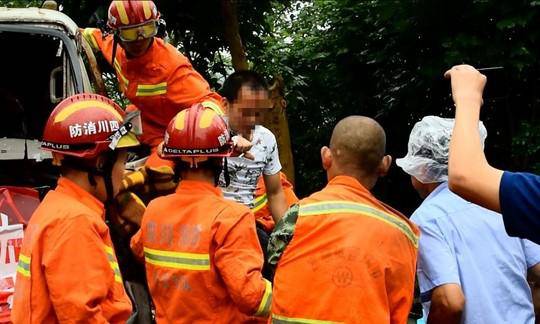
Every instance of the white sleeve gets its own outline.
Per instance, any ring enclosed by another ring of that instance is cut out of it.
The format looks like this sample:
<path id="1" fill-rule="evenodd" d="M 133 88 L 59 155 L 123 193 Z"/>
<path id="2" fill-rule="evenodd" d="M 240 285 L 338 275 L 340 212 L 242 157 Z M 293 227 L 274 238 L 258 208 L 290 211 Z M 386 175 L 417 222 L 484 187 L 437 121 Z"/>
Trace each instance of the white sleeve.
<path id="1" fill-rule="evenodd" d="M 266 163 L 263 170 L 263 175 L 272 175 L 276 174 L 281 171 L 282 168 L 279 157 L 279 153 L 276 139 L 273 133 L 268 130 L 264 135 L 265 145 L 267 148 L 267 154 Z"/>

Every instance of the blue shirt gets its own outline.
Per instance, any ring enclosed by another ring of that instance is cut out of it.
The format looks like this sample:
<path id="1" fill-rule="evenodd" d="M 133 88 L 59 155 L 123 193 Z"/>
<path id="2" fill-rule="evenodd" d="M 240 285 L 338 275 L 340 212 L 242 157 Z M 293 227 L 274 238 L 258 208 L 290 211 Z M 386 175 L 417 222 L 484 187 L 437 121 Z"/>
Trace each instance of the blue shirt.
<path id="1" fill-rule="evenodd" d="M 518 173 L 504 172 L 501 180 L 499 193 L 501 210 L 503 217 L 507 233 L 512 236 L 516 236 L 529 239 L 540 244 L 540 176 L 528 173 Z"/>
<path id="2" fill-rule="evenodd" d="M 415 212 L 411 218 L 419 227 L 421 231 L 419 246 L 418 277 L 424 309 L 428 313 L 432 290 L 440 285 L 453 283 L 461 286 L 466 300 L 462 323 L 489 324 L 498 323 L 534 323 L 534 312 L 530 288 L 526 279 L 527 269 L 540 262 L 540 246 L 526 240 L 512 238 L 507 235 L 500 215 L 466 201 L 451 192 L 445 182 L 432 192 Z"/>

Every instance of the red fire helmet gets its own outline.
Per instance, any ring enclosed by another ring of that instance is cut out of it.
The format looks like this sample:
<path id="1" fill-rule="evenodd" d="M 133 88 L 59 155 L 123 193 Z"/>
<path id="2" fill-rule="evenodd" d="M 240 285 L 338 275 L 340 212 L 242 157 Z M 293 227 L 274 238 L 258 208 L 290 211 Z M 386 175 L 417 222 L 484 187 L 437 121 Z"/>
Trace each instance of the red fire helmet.
<path id="1" fill-rule="evenodd" d="M 174 159 L 179 158 L 186 161 L 197 161 L 199 162 L 211 157 L 226 157 L 231 155 L 233 147 L 229 131 L 226 123 L 222 116 L 212 108 L 206 107 L 201 104 L 195 104 L 189 108 L 178 113 L 169 124 L 166 133 L 161 155 L 164 159 Z"/>
<path id="2" fill-rule="evenodd" d="M 160 15 L 154 2 L 149 0 L 145 1 L 130 1 L 112 1 L 109 7 L 108 14 L 108 24 L 111 28 L 116 29 L 136 26 L 145 24 L 151 21 L 156 21 L 159 19 Z"/>
<path id="3" fill-rule="evenodd" d="M 125 113 L 115 102 L 105 97 L 94 94 L 78 94 L 67 98 L 58 104 L 51 114 L 45 126 L 41 147 L 45 150 L 85 159 L 92 159 L 109 150 L 140 145 L 134 134 L 130 132 L 124 125 Z"/>

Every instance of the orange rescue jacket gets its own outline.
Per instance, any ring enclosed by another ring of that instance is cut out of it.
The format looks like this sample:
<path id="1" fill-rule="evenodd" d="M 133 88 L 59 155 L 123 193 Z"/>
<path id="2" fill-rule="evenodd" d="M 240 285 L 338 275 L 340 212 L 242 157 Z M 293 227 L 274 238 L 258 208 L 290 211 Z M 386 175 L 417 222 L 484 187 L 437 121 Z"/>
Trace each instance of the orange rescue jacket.
<path id="1" fill-rule="evenodd" d="M 293 237 L 279 260 L 274 280 L 274 294 L 272 308 L 272 321 L 279 323 L 315 323 L 321 321 L 351 323 L 406 323 L 413 299 L 417 246 L 419 233 L 417 228 L 403 215 L 380 202 L 353 177 L 339 176 L 331 180 L 324 189 L 300 201 L 297 221 Z"/>
<path id="2" fill-rule="evenodd" d="M 252 210 L 255 216 L 256 221 L 263 227 L 266 232 L 270 233 L 274 229 L 275 225 L 268 203 L 268 200 L 264 180 L 264 176 L 260 176 L 257 185 L 255 193 L 254 204 Z M 298 198 L 295 193 L 292 184 L 288 180 L 286 176 L 283 172 L 279 172 L 280 178 L 287 205 L 289 207 L 298 202 Z"/>
<path id="3" fill-rule="evenodd" d="M 128 59 L 125 52 L 119 44 L 117 47 L 114 68 L 118 78 L 120 89 L 129 101 L 141 111 L 143 134 L 139 140 L 145 144 L 155 148 L 162 141 L 167 125 L 178 112 L 189 107 L 194 104 L 205 101 L 215 109 L 223 112 L 222 99 L 217 93 L 211 91 L 208 83 L 192 66 L 188 59 L 175 48 L 158 37 L 154 37 L 153 43 L 145 54 L 140 57 Z M 108 62 L 112 65 L 113 45 L 113 35 L 102 36 L 100 29 L 88 28 L 83 30 L 83 35 L 95 52 L 100 51 Z"/>
<path id="4" fill-rule="evenodd" d="M 104 209 L 103 204 L 87 192 L 66 178 L 60 178 L 56 189 L 48 193 L 33 215 L 27 227 L 19 260 L 12 317 L 13 323 L 125 323 L 131 313 L 131 303 L 125 292 L 108 228 L 104 220 Z"/>
<path id="5" fill-rule="evenodd" d="M 219 189 L 203 182 L 182 180 L 176 193 L 153 200 L 149 205 L 143 217 L 140 234 L 135 236 L 132 245 L 134 252 L 143 250 L 150 292 L 156 308 L 157 323 L 237 323 L 253 320 L 250 316 L 268 316 L 271 300 L 271 283 L 262 277 L 263 255 L 256 233 L 254 217 L 247 207 L 225 199 Z"/>

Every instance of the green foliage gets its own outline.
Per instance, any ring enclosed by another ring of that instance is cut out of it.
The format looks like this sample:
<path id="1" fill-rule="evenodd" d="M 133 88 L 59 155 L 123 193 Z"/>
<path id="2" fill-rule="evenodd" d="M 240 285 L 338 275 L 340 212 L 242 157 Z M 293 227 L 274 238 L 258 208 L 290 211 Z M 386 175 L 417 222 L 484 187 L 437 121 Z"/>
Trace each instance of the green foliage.
<path id="1" fill-rule="evenodd" d="M 532 125 L 538 125 L 537 107 L 539 67 L 536 62 L 539 54 L 540 20 L 540 1 L 443 1 L 421 0 L 412 1 L 390 0 L 357 1 L 352 0 L 296 1 L 291 8 L 277 5 L 266 20 L 275 22 L 271 33 L 265 35 L 263 48 L 250 47 L 250 53 L 256 68 L 269 74 L 283 74 L 288 86 L 289 115 L 297 173 L 297 184 L 303 195 L 323 185 L 324 180 L 317 157 L 320 146 L 328 143 L 331 130 L 336 121 L 347 115 L 360 114 L 375 117 L 387 130 L 388 152 L 397 157 L 403 156 L 406 152 L 408 136 L 413 124 L 425 115 L 430 114 L 453 117 L 448 82 L 442 79 L 443 72 L 453 65 L 466 62 L 478 67 L 505 66 L 506 93 L 501 93 L 502 99 L 486 102 L 484 118 L 489 131 L 487 153 L 497 166 L 509 168 L 531 168 L 540 150 L 540 140 L 537 136 L 539 129 L 529 130 L 535 137 L 533 142 L 521 125 L 523 120 Z M 395 169 L 386 183 L 396 186 L 406 179 Z M 382 193 L 387 197 L 400 199 L 400 190 L 390 189 Z M 515 143 L 526 143 L 527 151 L 517 147 Z"/>
<path id="2" fill-rule="evenodd" d="M 512 150 L 514 158 L 514 162 L 520 169 L 524 169 L 535 173 L 540 174 L 540 161 L 538 158 L 540 155 L 540 126 L 535 119 L 533 123 L 524 119 L 519 126 L 515 136 L 512 139 Z"/>
<path id="3" fill-rule="evenodd" d="M 221 6 L 221 0 L 214 0 L 194 1 L 186 0 L 164 1 L 155 1 L 167 22 L 167 28 L 171 37 L 171 42 L 177 45 L 181 51 L 189 57 L 195 67 L 213 86 L 218 87 L 221 80 L 230 73 L 230 61 L 226 54 L 228 50 L 228 45 L 224 36 L 224 24 Z M 262 40 L 260 36 L 268 29 L 270 24 L 266 19 L 267 14 L 272 10 L 272 1 L 266 0 L 249 1 L 245 0 L 236 0 L 241 37 L 244 43 L 257 47 L 262 47 Z M 279 0 L 278 3 L 288 3 L 290 0 Z"/>

